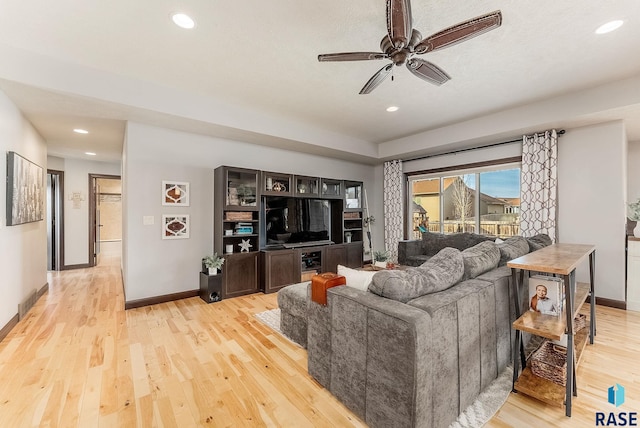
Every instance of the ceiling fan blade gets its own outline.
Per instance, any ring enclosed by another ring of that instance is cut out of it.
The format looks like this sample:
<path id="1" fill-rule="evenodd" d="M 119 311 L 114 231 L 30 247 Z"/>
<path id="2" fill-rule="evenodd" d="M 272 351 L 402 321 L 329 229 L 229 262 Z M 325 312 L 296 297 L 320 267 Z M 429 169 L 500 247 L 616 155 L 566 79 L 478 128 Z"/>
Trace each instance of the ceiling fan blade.
<path id="1" fill-rule="evenodd" d="M 392 63 L 382 68 L 372 76 L 370 80 L 366 83 L 359 93 L 360 94 L 368 94 L 387 78 L 389 74 L 390 74 L 394 64 Z"/>
<path id="2" fill-rule="evenodd" d="M 502 21 L 501 12 L 498 10 L 455 25 L 432 35 L 426 38 L 416 46 L 415 52 L 421 54 L 449 47 L 477 36 L 496 28 L 500 26 Z"/>
<path id="3" fill-rule="evenodd" d="M 408 45 L 412 34 L 412 20 L 410 0 L 387 0 L 387 27 L 389 38 L 396 49 L 400 49 Z"/>
<path id="4" fill-rule="evenodd" d="M 331 61 L 353 61 L 370 60 L 385 59 L 389 57 L 386 53 L 378 52 L 348 52 L 346 53 L 340 53 L 324 54 L 318 55 L 318 61 L 322 62 Z"/>
<path id="5" fill-rule="evenodd" d="M 432 63 L 421 59 L 413 58 L 407 62 L 407 67 L 413 74 L 422 79 L 439 86 L 447 82 L 450 78 L 444 71 Z"/>

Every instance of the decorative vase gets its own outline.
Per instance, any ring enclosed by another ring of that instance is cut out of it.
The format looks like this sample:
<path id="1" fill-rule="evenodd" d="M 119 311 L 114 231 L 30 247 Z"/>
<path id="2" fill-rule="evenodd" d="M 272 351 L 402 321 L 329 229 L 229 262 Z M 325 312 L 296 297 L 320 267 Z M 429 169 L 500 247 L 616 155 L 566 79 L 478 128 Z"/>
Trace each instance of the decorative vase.
<path id="1" fill-rule="evenodd" d="M 208 271 L 209 275 L 217 275 L 217 273 L 218 269 L 216 268 L 208 268 Z"/>
<path id="2" fill-rule="evenodd" d="M 640 221 L 637 221 L 635 228 L 633 230 L 634 236 L 638 238 L 640 238 Z"/>

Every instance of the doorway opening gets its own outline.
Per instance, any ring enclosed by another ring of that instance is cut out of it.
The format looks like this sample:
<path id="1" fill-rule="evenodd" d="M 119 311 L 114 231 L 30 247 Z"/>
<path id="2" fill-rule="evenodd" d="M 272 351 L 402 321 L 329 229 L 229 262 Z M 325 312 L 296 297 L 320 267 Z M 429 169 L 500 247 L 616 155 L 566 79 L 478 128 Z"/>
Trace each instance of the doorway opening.
<path id="1" fill-rule="evenodd" d="M 64 189 L 64 172 L 56 170 L 47 170 L 47 191 L 46 195 L 47 207 L 47 270 L 51 271 L 64 270 L 64 219 L 63 215 Z"/>
<path id="2" fill-rule="evenodd" d="M 101 257 L 113 255 L 119 257 L 121 249 L 122 231 L 121 176 L 94 174 L 89 174 L 89 186 L 90 192 L 89 205 L 89 266 L 95 266 L 101 263 Z"/>

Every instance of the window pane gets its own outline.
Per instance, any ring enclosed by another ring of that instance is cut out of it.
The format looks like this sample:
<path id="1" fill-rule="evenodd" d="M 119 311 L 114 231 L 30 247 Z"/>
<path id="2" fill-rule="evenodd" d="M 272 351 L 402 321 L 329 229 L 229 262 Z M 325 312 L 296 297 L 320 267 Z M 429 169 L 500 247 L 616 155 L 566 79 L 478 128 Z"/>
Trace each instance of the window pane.
<path id="1" fill-rule="evenodd" d="M 520 231 L 519 224 L 520 192 L 520 168 L 480 173 L 480 189 L 481 193 L 480 202 L 480 233 L 495 236 L 502 238 L 518 235 Z"/>
<path id="2" fill-rule="evenodd" d="M 440 232 L 440 179 L 438 178 L 429 179 L 413 180 L 411 186 L 412 192 L 411 196 L 412 202 L 409 209 L 411 214 L 411 239 L 417 239 L 421 238 L 421 233 L 427 230 L 434 232 Z"/>
<path id="3" fill-rule="evenodd" d="M 443 233 L 476 232 L 475 228 L 474 203 L 476 195 L 475 174 L 464 174 L 443 178 L 443 195 L 444 212 Z"/>

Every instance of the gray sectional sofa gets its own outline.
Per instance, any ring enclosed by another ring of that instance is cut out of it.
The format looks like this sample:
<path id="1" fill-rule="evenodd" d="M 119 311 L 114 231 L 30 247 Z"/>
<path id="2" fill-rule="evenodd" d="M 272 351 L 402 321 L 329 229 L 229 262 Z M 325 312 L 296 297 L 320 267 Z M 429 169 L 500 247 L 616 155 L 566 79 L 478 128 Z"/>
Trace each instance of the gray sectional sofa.
<path id="1" fill-rule="evenodd" d="M 324 306 L 305 300 L 300 313 L 306 312 L 308 371 L 321 384 L 371 427 L 447 427 L 511 362 L 513 345 L 511 323 L 515 318 L 511 282 L 511 272 L 505 262 L 549 243 L 549 238 L 541 236 L 532 244 L 522 237 L 511 238 L 500 244 L 481 240 L 479 244 L 464 250 L 445 248 L 416 269 L 381 271 L 375 274 L 367 292 L 347 286 L 334 287 L 328 290 L 328 304 Z M 522 292 L 522 310 L 526 309 L 525 281 Z M 298 284 L 299 293 L 308 292 L 306 285 Z M 281 307 L 283 313 L 291 313 L 290 308 Z"/>

